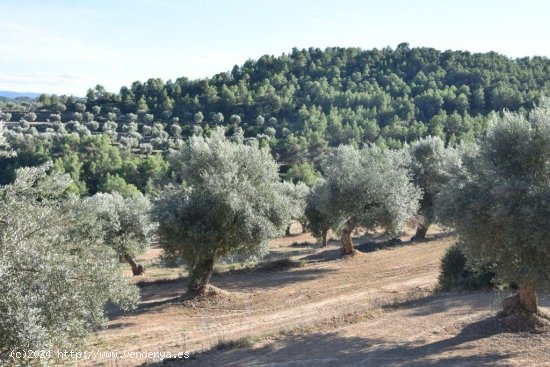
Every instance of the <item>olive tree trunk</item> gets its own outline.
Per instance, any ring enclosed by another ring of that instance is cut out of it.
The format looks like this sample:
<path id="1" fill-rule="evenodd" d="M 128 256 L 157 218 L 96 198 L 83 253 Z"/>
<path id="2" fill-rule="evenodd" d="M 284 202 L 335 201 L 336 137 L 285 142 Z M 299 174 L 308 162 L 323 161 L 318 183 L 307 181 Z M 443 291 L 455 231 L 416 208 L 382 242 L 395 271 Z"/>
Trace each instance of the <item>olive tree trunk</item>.
<path id="1" fill-rule="evenodd" d="M 213 272 L 214 258 L 209 258 L 201 260 L 197 263 L 191 271 L 190 276 L 188 287 L 189 290 L 195 292 L 201 292 L 205 290 L 208 285 Z"/>
<path id="2" fill-rule="evenodd" d="M 426 238 L 426 234 L 431 223 L 419 223 L 415 234 L 411 239 L 411 241 L 418 241 L 425 240 Z"/>
<path id="3" fill-rule="evenodd" d="M 416 234 L 411 238 L 411 242 L 416 240 L 420 241 L 425 240 L 427 231 L 429 227 L 433 222 L 435 218 L 434 216 L 433 201 L 432 195 L 426 193 L 424 197 L 421 202 L 421 207 L 417 216 L 418 220 L 418 224 Z"/>
<path id="4" fill-rule="evenodd" d="M 505 299 L 502 304 L 504 309 L 499 313 L 502 316 L 506 316 L 522 312 L 526 312 L 532 314 L 538 313 L 538 305 L 536 289 L 532 286 L 524 283 L 520 283 L 518 287 L 518 293 L 512 296 Z"/>
<path id="5" fill-rule="evenodd" d="M 124 259 L 129 263 L 132 269 L 132 272 L 134 276 L 142 275 L 143 274 L 145 270 L 143 266 L 135 262 L 135 261 L 132 257 L 128 255 L 124 255 Z"/>
<path id="6" fill-rule="evenodd" d="M 520 302 L 524 309 L 531 313 L 538 313 L 538 303 L 536 290 L 532 286 L 520 285 L 518 294 L 519 296 Z"/>
<path id="7" fill-rule="evenodd" d="M 346 221 L 341 231 L 341 238 L 343 249 L 343 253 L 346 255 L 352 255 L 354 254 L 354 250 L 351 236 L 353 231 L 354 230 L 356 225 L 354 219 L 349 219 L 351 220 Z"/>
<path id="8" fill-rule="evenodd" d="M 322 240 L 321 247 L 326 247 L 327 245 L 327 239 L 328 231 L 323 231 L 322 236 Z"/>

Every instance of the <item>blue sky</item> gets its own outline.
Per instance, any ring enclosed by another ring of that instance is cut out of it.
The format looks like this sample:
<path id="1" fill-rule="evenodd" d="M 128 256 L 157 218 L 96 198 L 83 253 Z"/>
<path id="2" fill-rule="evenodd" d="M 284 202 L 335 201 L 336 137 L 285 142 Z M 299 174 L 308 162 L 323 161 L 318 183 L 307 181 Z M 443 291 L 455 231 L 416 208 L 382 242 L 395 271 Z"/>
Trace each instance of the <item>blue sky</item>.
<path id="1" fill-rule="evenodd" d="M 441 49 L 458 49 L 476 52 L 495 51 L 514 57 L 539 55 L 550 56 L 550 1 L 540 0 L 398 0 L 394 1 L 342 0 L 280 0 L 276 1 L 242 0 L 223 1 L 203 0 L 197 1 L 153 0 L 0 0 L 0 90 L 83 95 L 89 87 L 100 83 L 113 92 L 135 80 L 159 77 L 165 80 L 179 77 L 204 78 L 265 54 L 279 55 L 296 47 L 300 48 L 333 46 L 371 48 L 393 47 L 402 42 Z"/>

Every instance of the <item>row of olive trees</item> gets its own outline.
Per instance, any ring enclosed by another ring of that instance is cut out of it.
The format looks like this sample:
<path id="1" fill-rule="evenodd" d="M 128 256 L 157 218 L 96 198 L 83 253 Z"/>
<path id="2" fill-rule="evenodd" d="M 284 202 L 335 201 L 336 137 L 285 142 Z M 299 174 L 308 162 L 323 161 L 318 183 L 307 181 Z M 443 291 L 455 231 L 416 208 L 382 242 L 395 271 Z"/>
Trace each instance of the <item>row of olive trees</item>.
<path id="1" fill-rule="evenodd" d="M 332 229 L 341 232 L 344 254 L 354 254 L 351 237 L 353 230 L 358 227 L 373 229 L 380 227 L 395 236 L 401 230 L 405 222 L 418 213 L 422 226 L 417 237 L 423 237 L 433 218 L 433 199 L 421 199 L 426 192 L 433 197 L 458 160 L 454 151 L 444 148 L 443 142 L 436 138 L 425 139 L 404 150 L 396 151 L 370 146 L 358 150 L 350 146 L 340 146 L 322 162 L 323 176 L 311 190 L 302 183 L 279 182 L 278 166 L 267 149 L 261 148 L 254 140 L 245 145 L 241 136 L 226 137 L 224 129 L 218 128 L 209 137 L 195 136 L 170 153 L 169 160 L 178 177 L 180 184 L 167 187 L 156 201 L 153 210 L 166 255 L 182 261 L 190 271 L 189 289 L 200 292 L 207 287 L 215 261 L 228 256 L 258 256 L 263 253 L 269 240 L 282 234 L 280 229 L 289 228 L 290 219 L 299 221 L 303 228 L 307 227 L 325 244 L 328 231 Z"/>
<path id="2" fill-rule="evenodd" d="M 344 253 L 353 254 L 351 232 L 358 226 L 366 228 L 381 227 L 395 234 L 407 219 L 416 214 L 418 226 L 414 241 L 424 238 L 430 224 L 437 220 L 457 231 L 460 246 L 468 259 L 468 265 L 475 270 L 483 271 L 490 267 L 502 284 L 518 284 L 518 294 L 504 301 L 503 315 L 521 312 L 540 313 L 537 304 L 537 291 L 547 292 L 550 288 L 550 246 L 548 240 L 550 233 L 550 119 L 550 103 L 547 99 L 527 115 L 508 113 L 492 122 L 486 135 L 476 144 L 447 149 L 440 139 L 431 137 L 419 140 L 399 151 L 385 151 L 373 146 L 357 150 L 348 146 L 341 146 L 325 159 L 322 165 L 324 177 L 318 180 L 307 199 L 306 211 L 309 229 L 325 245 L 328 230 L 340 231 Z"/>
<path id="3" fill-rule="evenodd" d="M 332 229 L 341 233 L 344 254 L 353 254 L 351 234 L 355 228 L 362 227 L 367 229 L 382 228 L 392 235 L 396 235 L 402 228 L 405 222 L 413 216 L 417 218 L 418 226 L 417 233 L 411 240 L 423 240 L 430 225 L 435 219 L 434 210 L 435 200 L 439 192 L 456 173 L 460 166 L 460 154 L 455 148 L 445 148 L 443 141 L 439 138 L 427 137 L 397 151 L 382 149 L 376 146 L 368 146 L 360 150 L 350 146 L 341 146 L 325 158 L 322 164 L 323 178 L 317 181 L 306 200 L 305 212 L 311 232 L 326 246 L 328 232 Z"/>

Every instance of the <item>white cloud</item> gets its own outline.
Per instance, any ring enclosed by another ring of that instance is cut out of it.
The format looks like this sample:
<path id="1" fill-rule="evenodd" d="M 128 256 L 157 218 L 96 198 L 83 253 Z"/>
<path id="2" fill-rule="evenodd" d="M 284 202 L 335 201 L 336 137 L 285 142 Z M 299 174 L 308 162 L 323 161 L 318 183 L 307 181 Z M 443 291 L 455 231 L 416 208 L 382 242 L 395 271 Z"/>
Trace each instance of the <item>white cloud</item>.
<path id="1" fill-rule="evenodd" d="M 0 37 L 0 63 L 9 67 L 10 73 L 0 72 L 0 89 L 20 91 L 32 91 L 81 95 L 90 87 L 98 83 L 94 80 L 100 74 L 111 74 L 110 67 L 115 64 L 120 68 L 126 63 L 130 63 L 132 58 L 121 50 L 117 50 L 72 39 L 69 35 L 61 36 L 50 30 L 42 27 L 23 25 L 12 22 L 1 22 L 0 27 L 0 35 L 9 33 L 9 37 Z"/>

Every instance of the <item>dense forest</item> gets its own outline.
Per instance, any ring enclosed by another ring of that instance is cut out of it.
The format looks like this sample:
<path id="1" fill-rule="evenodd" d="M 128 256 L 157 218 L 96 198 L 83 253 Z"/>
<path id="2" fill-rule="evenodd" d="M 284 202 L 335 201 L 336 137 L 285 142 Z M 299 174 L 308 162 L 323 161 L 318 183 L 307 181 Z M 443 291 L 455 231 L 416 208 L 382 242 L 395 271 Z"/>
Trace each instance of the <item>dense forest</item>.
<path id="1" fill-rule="evenodd" d="M 246 139 L 258 139 L 261 146 L 269 145 L 276 160 L 282 164 L 281 173 L 290 178 L 313 184 L 320 160 L 330 148 L 346 143 L 358 147 L 366 143 L 395 148 L 429 135 L 442 138 L 448 146 L 462 141 L 471 141 L 484 132 L 494 114 L 504 110 L 523 112 L 530 110 L 550 91 L 550 60 L 543 57 L 512 59 L 494 52 L 481 54 L 459 51 L 440 51 L 430 48 L 411 48 L 404 43 L 394 48 L 363 50 L 357 48 L 295 49 L 278 57 L 266 55 L 208 79 L 193 80 L 183 77 L 165 82 L 159 79 L 138 81 L 114 94 L 99 85 L 88 90 L 85 98 L 70 96 L 42 95 L 35 100 L 22 99 L 0 102 L 0 118 L 8 123 L 8 142 L 19 154 L 15 157 L 3 158 L 0 164 L 2 184 L 11 181 L 16 167 L 35 165 L 51 160 L 60 172 L 69 173 L 75 181 L 72 190 L 84 194 L 100 191 L 130 193 L 136 190 L 153 194 L 159 182 L 170 180 L 172 174 L 164 158 L 166 152 L 189 136 L 210 132 L 216 126 L 227 126 L 228 135 L 241 134 Z"/>

